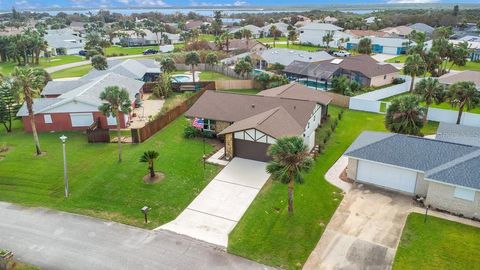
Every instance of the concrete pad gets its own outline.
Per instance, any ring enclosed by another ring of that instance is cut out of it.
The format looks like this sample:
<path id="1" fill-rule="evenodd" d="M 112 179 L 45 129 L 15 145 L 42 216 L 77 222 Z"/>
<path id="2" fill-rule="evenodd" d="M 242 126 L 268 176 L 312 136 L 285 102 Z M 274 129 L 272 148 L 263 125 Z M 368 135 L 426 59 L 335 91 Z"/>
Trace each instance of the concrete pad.
<path id="1" fill-rule="evenodd" d="M 257 189 L 224 182 L 214 179 L 195 199 L 188 207 L 190 209 L 231 220 L 235 221 L 239 221 L 243 214 L 254 199 L 258 191 Z"/>
<path id="2" fill-rule="evenodd" d="M 318 244 L 304 265 L 304 269 L 390 269 L 401 235 L 407 217 L 414 207 L 411 198 L 400 194 L 366 186 L 354 186 L 346 195 L 328 225 Z"/>
<path id="3" fill-rule="evenodd" d="M 346 182 L 340 179 L 340 176 L 345 168 L 347 167 L 348 163 L 348 157 L 344 156 L 341 156 L 336 162 L 327 172 L 325 175 L 325 179 L 330 183 L 339 188 L 343 190 L 341 191 L 348 192 L 351 188 L 352 184 Z"/>
<path id="4" fill-rule="evenodd" d="M 185 209 L 175 220 L 156 229 L 157 230 L 162 229 L 172 231 L 176 233 L 184 235 L 223 247 L 227 247 L 228 241 L 228 233 L 236 226 L 236 222 L 188 209 Z"/>
<path id="5" fill-rule="evenodd" d="M 266 163 L 264 162 L 257 161 L 239 158 L 234 158 L 228 165 L 225 169 L 220 172 L 215 178 L 222 181 L 236 184 L 255 188 L 260 189 L 265 183 L 268 179 L 269 175 L 266 171 Z"/>

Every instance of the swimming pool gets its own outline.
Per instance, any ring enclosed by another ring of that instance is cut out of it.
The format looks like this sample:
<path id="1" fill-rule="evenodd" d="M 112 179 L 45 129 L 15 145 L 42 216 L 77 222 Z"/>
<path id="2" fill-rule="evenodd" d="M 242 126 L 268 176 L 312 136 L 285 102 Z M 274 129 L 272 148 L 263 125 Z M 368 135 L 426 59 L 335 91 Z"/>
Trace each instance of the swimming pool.
<path id="1" fill-rule="evenodd" d="M 172 82 L 180 82 L 178 83 L 187 82 L 191 82 L 193 81 L 192 76 L 187 75 L 183 74 L 178 74 L 180 75 L 173 75 L 172 78 Z"/>
<path id="2" fill-rule="evenodd" d="M 262 73 L 264 73 L 264 71 L 259 69 L 254 69 L 252 72 L 252 73 L 254 76 L 258 75 Z"/>
<path id="3" fill-rule="evenodd" d="M 301 79 L 299 79 L 298 82 L 308 87 L 320 90 L 326 90 L 330 88 L 331 88 L 331 84 L 327 82 L 327 83 L 324 81 L 319 81 L 317 82 L 313 80 Z"/>

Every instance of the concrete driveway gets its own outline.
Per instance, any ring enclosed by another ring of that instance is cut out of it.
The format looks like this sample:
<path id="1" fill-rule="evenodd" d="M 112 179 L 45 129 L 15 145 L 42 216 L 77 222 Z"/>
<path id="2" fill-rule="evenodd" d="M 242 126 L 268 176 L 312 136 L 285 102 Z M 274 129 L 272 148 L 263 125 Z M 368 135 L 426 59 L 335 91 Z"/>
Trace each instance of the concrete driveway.
<path id="1" fill-rule="evenodd" d="M 266 163 L 262 162 L 238 158 L 234 158 L 207 186 L 183 212 L 173 221 L 159 227 L 155 230 L 168 230 L 226 248 L 228 244 L 228 235 L 243 215 L 260 190 L 268 179 L 269 175 L 266 171 Z"/>
<path id="2" fill-rule="evenodd" d="M 305 264 L 303 269 L 390 269 L 392 264 L 407 216 L 414 207 L 410 197 L 366 186 L 354 186 L 345 196 L 342 202 L 332 218 L 319 242 Z"/>
<path id="3" fill-rule="evenodd" d="M 269 267 L 220 251 L 208 244 L 186 237 L 166 231 L 154 231 L 137 228 L 109 221 L 41 208 L 28 208 L 6 203 L 0 202 L 0 247 L 15 251 L 15 257 L 21 261 L 49 270 L 110 270 L 133 269 L 131 270 L 192 269 L 270 269 Z"/>

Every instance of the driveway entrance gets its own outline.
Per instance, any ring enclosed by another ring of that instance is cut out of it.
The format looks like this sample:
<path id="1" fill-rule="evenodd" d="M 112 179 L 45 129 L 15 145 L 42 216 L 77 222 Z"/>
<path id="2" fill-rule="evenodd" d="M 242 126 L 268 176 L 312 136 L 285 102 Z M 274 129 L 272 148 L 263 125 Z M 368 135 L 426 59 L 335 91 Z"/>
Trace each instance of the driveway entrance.
<path id="1" fill-rule="evenodd" d="M 228 243 L 228 235 L 235 226 L 265 183 L 268 179 L 269 175 L 266 171 L 266 163 L 262 162 L 239 158 L 234 158 L 207 186 L 181 214 L 173 221 L 159 227 L 155 230 L 168 230 L 194 238 L 226 248 Z"/>
<path id="2" fill-rule="evenodd" d="M 342 202 L 329 223 L 319 242 L 305 264 L 303 269 L 390 269 L 394 258 L 404 225 L 407 217 L 414 207 L 411 198 L 407 196 L 371 187 L 363 187 L 359 186 L 351 189 L 345 196 Z"/>

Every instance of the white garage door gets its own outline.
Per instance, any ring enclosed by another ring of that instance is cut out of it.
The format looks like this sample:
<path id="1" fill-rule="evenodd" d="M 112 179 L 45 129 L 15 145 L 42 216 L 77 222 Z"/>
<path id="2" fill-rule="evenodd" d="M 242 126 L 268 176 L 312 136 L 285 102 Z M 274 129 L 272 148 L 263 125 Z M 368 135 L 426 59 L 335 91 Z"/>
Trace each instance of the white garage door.
<path id="1" fill-rule="evenodd" d="M 93 115 L 92 113 L 71 113 L 70 115 L 72 126 L 73 127 L 87 127 L 91 125 L 94 122 Z"/>
<path id="2" fill-rule="evenodd" d="M 417 173 L 412 171 L 407 170 L 380 164 L 359 160 L 357 174 L 357 180 L 362 182 L 369 183 L 379 186 L 385 187 L 391 189 L 414 194 Z"/>

